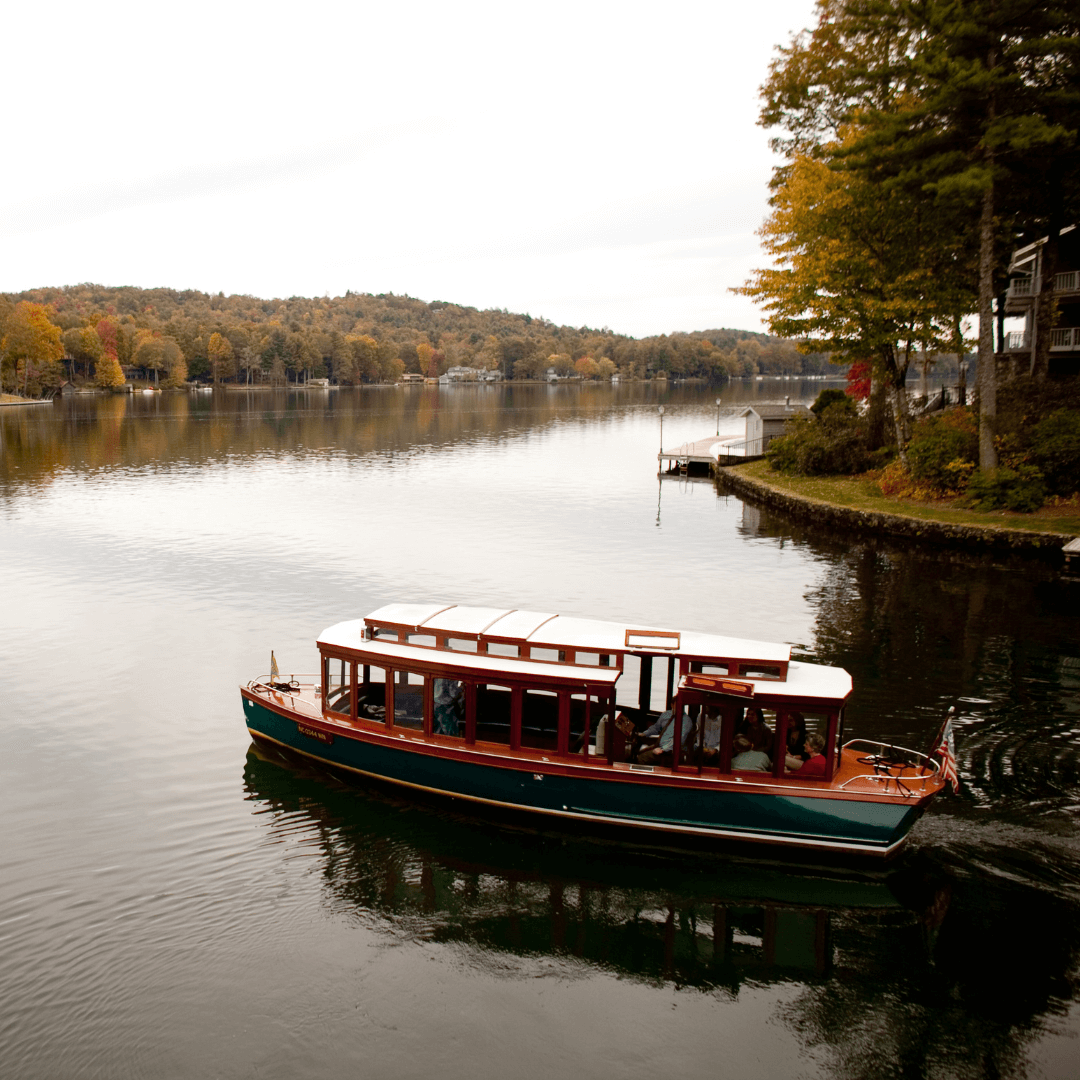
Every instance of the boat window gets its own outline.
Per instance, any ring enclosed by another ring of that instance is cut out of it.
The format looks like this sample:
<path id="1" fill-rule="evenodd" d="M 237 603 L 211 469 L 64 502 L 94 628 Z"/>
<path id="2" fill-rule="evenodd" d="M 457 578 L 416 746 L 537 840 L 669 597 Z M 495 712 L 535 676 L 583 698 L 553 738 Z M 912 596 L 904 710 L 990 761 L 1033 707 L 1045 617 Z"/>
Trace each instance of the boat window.
<path id="1" fill-rule="evenodd" d="M 565 652 L 555 649 L 539 647 L 530 647 L 530 659 L 551 662 L 560 662 L 565 660 Z"/>
<path id="2" fill-rule="evenodd" d="M 407 644 L 426 647 L 435 647 L 437 643 L 436 637 L 431 634 L 410 633 L 406 635 Z"/>
<path id="3" fill-rule="evenodd" d="M 433 683 L 433 713 L 432 734 L 458 738 L 465 738 L 465 684 L 459 680 L 440 678 L 434 678 Z"/>
<path id="4" fill-rule="evenodd" d="M 386 681 L 386 669 L 363 664 L 358 670 L 358 714 L 361 719 L 373 720 L 385 722 Z"/>
<path id="5" fill-rule="evenodd" d="M 632 710 L 634 715 L 651 711 L 658 714 L 666 708 L 665 685 L 665 666 L 669 658 L 661 658 L 661 663 L 655 663 L 652 656 L 641 657 L 635 654 L 628 653 L 623 655 L 623 670 L 616 687 L 618 704 L 625 709 Z M 647 726 L 651 722 L 642 715 L 638 718 Z"/>
<path id="6" fill-rule="evenodd" d="M 777 758 L 779 733 L 777 727 L 777 715 L 775 711 L 751 705 L 744 708 L 727 706 L 723 710 L 731 725 L 732 735 L 726 737 L 731 739 L 730 760 L 730 771 L 763 774 L 773 773 Z"/>
<path id="7" fill-rule="evenodd" d="M 405 670 L 397 670 L 394 674 L 394 726 L 422 731 L 424 718 L 425 692 L 425 677 L 421 674 Z"/>
<path id="8" fill-rule="evenodd" d="M 520 648 L 518 645 L 496 642 L 487 642 L 487 649 L 488 654 L 502 657 L 517 658 L 520 656 Z"/>
<path id="9" fill-rule="evenodd" d="M 601 718 L 606 714 L 605 702 L 594 695 L 572 694 L 570 700 L 569 750 L 571 754 L 592 755 L 604 753 L 604 737 L 600 738 L 599 748 L 597 742 Z M 604 726 L 605 734 L 607 725 L 605 720 Z"/>
<path id="10" fill-rule="evenodd" d="M 576 651 L 575 663 L 584 666 L 600 666 L 600 654 L 595 652 L 590 652 Z"/>
<path id="11" fill-rule="evenodd" d="M 725 676 L 729 675 L 729 665 L 703 662 L 692 662 L 690 666 L 690 672 L 706 674 L 712 674 Z"/>
<path id="12" fill-rule="evenodd" d="M 523 696 L 521 744 L 525 747 L 553 752 L 557 752 L 558 740 L 559 696 L 557 692 L 537 689 L 527 689 Z"/>
<path id="13" fill-rule="evenodd" d="M 763 679 L 780 679 L 781 675 L 781 670 L 779 666 L 754 664 L 739 664 L 739 675 L 743 677 Z"/>
<path id="14" fill-rule="evenodd" d="M 340 658 L 323 657 L 323 685 L 325 689 L 326 709 L 347 718 L 351 713 L 353 668 L 349 661 Z"/>
<path id="15" fill-rule="evenodd" d="M 509 745 L 512 707 L 512 692 L 509 687 L 493 685 L 478 685 L 476 689 L 476 741 Z"/>
<path id="16" fill-rule="evenodd" d="M 476 653 L 478 650 L 478 642 L 473 639 L 467 639 L 461 638 L 447 637 L 447 647 L 454 650 L 459 651 Z"/>
<path id="17" fill-rule="evenodd" d="M 808 772 L 802 772 L 804 765 L 817 756 L 812 745 L 808 749 L 808 740 L 821 739 L 820 754 L 825 755 L 828 761 L 831 757 L 825 744 L 829 729 L 829 714 L 821 712 L 789 711 L 782 716 L 785 742 L 784 771 L 786 775 L 799 774 L 800 778 L 825 780 L 830 771 L 827 765 L 823 771 L 815 767 Z"/>
<path id="18" fill-rule="evenodd" d="M 371 639 L 398 641 L 400 640 L 400 631 L 396 629 L 384 627 L 376 627 L 371 630 Z"/>

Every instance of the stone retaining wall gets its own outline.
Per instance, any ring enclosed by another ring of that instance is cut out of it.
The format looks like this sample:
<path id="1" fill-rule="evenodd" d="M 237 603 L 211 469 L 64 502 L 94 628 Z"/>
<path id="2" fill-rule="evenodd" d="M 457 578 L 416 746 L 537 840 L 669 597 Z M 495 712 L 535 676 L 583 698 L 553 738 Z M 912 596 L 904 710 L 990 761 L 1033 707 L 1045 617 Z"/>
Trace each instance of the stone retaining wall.
<path id="1" fill-rule="evenodd" d="M 1072 535 L 1050 532 L 1038 532 L 1000 527 L 954 524 L 914 518 L 896 514 L 862 511 L 782 491 L 763 482 L 745 477 L 733 469 L 717 469 L 717 485 L 720 489 L 761 505 L 784 512 L 794 518 L 816 524 L 984 551 L 993 549 L 1036 554 L 1048 557 L 1060 556 L 1063 545 L 1073 539 Z"/>

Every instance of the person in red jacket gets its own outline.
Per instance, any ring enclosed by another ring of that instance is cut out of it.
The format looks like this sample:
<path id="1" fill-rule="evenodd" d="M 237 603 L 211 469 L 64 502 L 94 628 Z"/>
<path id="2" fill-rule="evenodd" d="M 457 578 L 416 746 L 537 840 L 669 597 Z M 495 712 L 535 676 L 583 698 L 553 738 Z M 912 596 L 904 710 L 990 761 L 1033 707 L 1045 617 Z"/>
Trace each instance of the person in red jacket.
<path id="1" fill-rule="evenodd" d="M 804 745 L 804 750 L 811 756 L 801 766 L 789 775 L 805 777 L 817 777 L 824 778 L 826 771 L 826 759 L 822 751 L 825 744 L 825 738 L 815 731 L 807 736 Z"/>

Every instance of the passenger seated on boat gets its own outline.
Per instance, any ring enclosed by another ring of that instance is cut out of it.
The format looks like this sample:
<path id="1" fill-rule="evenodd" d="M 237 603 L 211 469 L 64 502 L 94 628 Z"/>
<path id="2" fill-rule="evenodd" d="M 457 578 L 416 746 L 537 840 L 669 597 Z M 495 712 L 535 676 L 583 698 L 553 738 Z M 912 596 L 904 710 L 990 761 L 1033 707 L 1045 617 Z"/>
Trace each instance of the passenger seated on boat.
<path id="1" fill-rule="evenodd" d="M 771 760 L 765 752 L 753 749 L 751 742 L 745 735 L 736 735 L 733 744 L 734 755 L 731 765 L 732 770 L 758 771 L 765 772 L 769 771 L 771 767 Z"/>
<path id="2" fill-rule="evenodd" d="M 704 706 L 699 721 L 703 727 L 702 740 L 703 738 L 702 750 L 705 761 L 715 760 L 718 756 L 720 743 L 722 720 L 718 706 Z"/>
<path id="3" fill-rule="evenodd" d="M 805 761 L 809 760 L 810 755 L 805 752 L 805 745 L 807 734 L 805 717 L 800 713 L 794 712 L 789 714 L 786 744 L 785 766 L 788 771 L 798 770 Z"/>
<path id="4" fill-rule="evenodd" d="M 809 759 L 805 761 L 789 775 L 812 778 L 824 778 L 827 764 L 825 755 L 821 752 L 825 745 L 825 738 L 816 731 L 807 735 L 804 747 Z"/>
<path id="5" fill-rule="evenodd" d="M 674 742 L 674 712 L 669 709 L 660 714 L 656 722 L 642 733 L 643 740 L 658 740 L 655 744 L 642 747 L 637 754 L 638 761 L 643 764 L 655 764 L 664 755 L 671 753 Z M 692 742 L 695 725 L 686 718 L 683 723 L 682 744 L 684 751 Z"/>
<path id="6" fill-rule="evenodd" d="M 464 712 L 464 694 L 463 685 L 460 681 L 445 679 L 434 679 L 434 706 L 433 729 L 435 734 L 459 736 Z"/>
<path id="7" fill-rule="evenodd" d="M 758 708 L 752 707 L 747 709 L 743 720 L 737 729 L 737 734 L 743 735 L 750 741 L 752 749 L 759 751 L 769 751 L 773 749 L 774 733 L 765 723 L 762 711 Z"/>

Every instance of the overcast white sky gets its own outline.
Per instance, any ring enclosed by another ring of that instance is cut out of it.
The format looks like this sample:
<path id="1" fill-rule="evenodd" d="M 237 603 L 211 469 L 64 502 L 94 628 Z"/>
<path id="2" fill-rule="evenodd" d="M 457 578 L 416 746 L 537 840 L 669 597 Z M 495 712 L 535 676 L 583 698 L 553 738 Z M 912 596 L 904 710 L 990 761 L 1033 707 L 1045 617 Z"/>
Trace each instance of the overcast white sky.
<path id="1" fill-rule="evenodd" d="M 530 313 L 564 324 L 604 327 L 637 336 L 724 326 L 757 330 L 761 322 L 755 305 L 729 293 L 761 260 L 755 232 L 766 214 L 766 185 L 773 162 L 764 131 L 756 126 L 758 91 L 775 47 L 813 19 L 813 0 L 769 0 L 757 4 L 549 2 L 286 3 L 191 2 L 179 5 L 61 0 L 43 9 L 23 4 L 5 12 L 5 57 L 0 69 L 7 153 L 0 175 L 0 291 L 89 281 L 277 296 L 391 292 Z"/>

